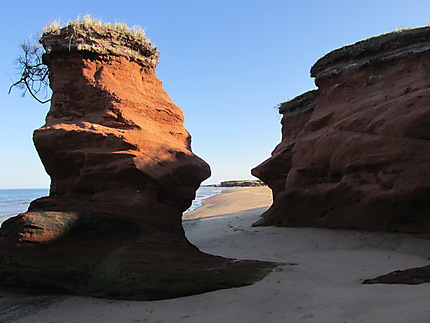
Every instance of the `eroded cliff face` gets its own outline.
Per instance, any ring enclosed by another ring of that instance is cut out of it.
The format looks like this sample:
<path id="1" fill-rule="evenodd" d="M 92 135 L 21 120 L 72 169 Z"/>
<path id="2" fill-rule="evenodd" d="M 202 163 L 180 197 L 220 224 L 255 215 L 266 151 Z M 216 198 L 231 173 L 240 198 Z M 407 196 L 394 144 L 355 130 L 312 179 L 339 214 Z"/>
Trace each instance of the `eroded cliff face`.
<path id="1" fill-rule="evenodd" d="M 34 132 L 34 141 L 41 159 L 52 181 L 50 195 L 32 202 L 27 212 L 4 222 L 0 232 L 0 275 L 2 282 L 10 285 L 51 289 L 75 293 L 118 298 L 141 299 L 154 299 L 180 296 L 247 284 L 262 278 L 273 265 L 267 263 L 250 261 L 242 262 L 203 254 L 186 239 L 181 223 L 181 215 L 190 205 L 201 182 L 210 175 L 210 168 L 204 161 L 192 153 L 190 136 L 184 127 L 182 111 L 170 100 L 154 70 L 158 53 L 147 43 L 141 41 L 136 43 L 130 35 L 100 26 L 68 28 L 46 34 L 40 39 L 46 50 L 44 61 L 49 67 L 51 88 L 53 92 L 51 107 L 44 126 Z"/>
<path id="2" fill-rule="evenodd" d="M 277 145 L 272 153 L 272 157 L 265 161 L 260 165 L 252 170 L 252 174 L 267 183 L 273 193 L 274 202 L 278 196 L 285 188 L 287 178 L 292 166 L 293 151 L 298 137 L 302 130 L 309 120 L 315 108 L 315 99 L 318 91 L 314 90 L 305 93 L 292 100 L 285 102 L 279 107 L 279 111 L 284 115 L 281 120 L 282 128 L 282 136 L 281 143 Z"/>
<path id="3" fill-rule="evenodd" d="M 144 222 L 150 217 L 141 212 L 151 206 L 158 210 L 162 204 L 166 212 L 181 213 L 189 207 L 200 182 L 210 175 L 209 166 L 191 152 L 190 136 L 183 126 L 183 116 L 181 111 L 170 99 L 152 69 L 142 69 L 140 65 L 123 57 L 108 56 L 101 59 L 86 59 L 77 53 L 50 59 L 51 82 L 53 91 L 52 105 L 44 126 L 34 132 L 34 142 L 46 169 L 52 180 L 50 197 L 33 202 L 31 208 L 47 207 L 51 210 L 74 211 L 118 215 L 118 208 L 128 217 Z M 155 215 L 150 221 L 165 221 L 160 217 Z M 91 195 L 91 203 L 87 202 Z"/>
<path id="4" fill-rule="evenodd" d="M 424 233 L 430 233 L 430 27 L 380 36 L 339 49 L 328 54 L 316 63 L 311 71 L 318 87 L 313 103 L 306 103 L 315 107 L 295 115 L 281 107 L 283 131 L 282 141 L 272 153 L 272 157 L 251 171 L 273 189 L 274 203 L 258 223 L 267 225 L 302 226 Z M 283 105 L 302 105 L 301 96 Z"/>

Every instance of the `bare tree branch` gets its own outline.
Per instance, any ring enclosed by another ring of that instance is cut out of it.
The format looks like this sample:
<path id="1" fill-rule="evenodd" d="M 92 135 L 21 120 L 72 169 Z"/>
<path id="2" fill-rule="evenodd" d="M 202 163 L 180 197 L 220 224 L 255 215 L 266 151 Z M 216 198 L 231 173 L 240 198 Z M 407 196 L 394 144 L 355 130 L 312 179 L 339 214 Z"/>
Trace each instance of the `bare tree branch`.
<path id="1" fill-rule="evenodd" d="M 46 97 L 47 90 L 49 86 L 49 68 L 42 61 L 43 48 L 39 45 L 33 45 L 28 42 L 21 43 L 21 47 L 23 54 L 19 56 L 17 60 L 19 67 L 19 71 L 20 79 L 10 86 L 8 93 L 11 93 L 13 87 L 23 89 L 22 96 L 25 96 L 27 92 L 40 103 L 46 103 L 50 101 L 50 99 L 45 100 L 39 99 L 38 95 L 44 92 Z"/>

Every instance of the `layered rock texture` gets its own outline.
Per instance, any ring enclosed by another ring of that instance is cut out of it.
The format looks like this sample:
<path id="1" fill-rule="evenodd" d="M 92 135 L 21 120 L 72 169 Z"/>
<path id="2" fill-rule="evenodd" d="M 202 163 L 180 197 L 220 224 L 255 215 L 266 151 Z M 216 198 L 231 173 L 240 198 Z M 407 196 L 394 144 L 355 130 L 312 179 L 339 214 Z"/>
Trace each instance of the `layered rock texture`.
<path id="1" fill-rule="evenodd" d="M 252 170 L 253 174 L 268 184 L 273 191 L 274 202 L 271 207 L 255 225 L 306 226 L 330 228 L 389 231 L 430 234 L 430 27 L 386 34 L 335 50 L 322 58 L 311 68 L 311 74 L 315 79 L 318 88 L 281 104 L 279 108 L 282 117 L 282 141 L 274 150 L 271 157 Z M 381 283 L 417 284 L 430 281 L 430 266 L 391 273 L 363 282 L 368 284 Z"/>
<path id="2" fill-rule="evenodd" d="M 263 277 L 273 265 L 262 262 L 231 260 L 202 253 L 186 239 L 181 223 L 181 215 L 190 205 L 201 182 L 210 175 L 210 168 L 204 161 L 192 153 L 190 136 L 184 127 L 182 111 L 170 99 L 155 74 L 158 52 L 144 37 L 125 29 L 75 22 L 63 28 L 46 31 L 40 40 L 46 51 L 44 62 L 49 67 L 50 83 L 53 92 L 50 110 L 44 126 L 34 132 L 34 142 L 41 159 L 52 181 L 49 196 L 33 201 L 27 212 L 4 222 L 0 232 L 0 278 L 3 284 L 107 297 L 135 299 L 155 299 L 193 294 L 217 289 L 249 284 Z"/>
<path id="3" fill-rule="evenodd" d="M 317 227 L 389 231 L 412 233 L 430 233 L 430 27 L 392 33 L 369 39 L 335 50 L 322 58 L 311 68 L 311 74 L 315 79 L 318 89 L 281 104 L 279 110 L 282 115 L 282 141 L 272 153 L 272 157 L 253 169 L 252 173 L 268 184 L 273 189 L 274 203 L 257 224 L 289 226 L 313 226 Z"/>

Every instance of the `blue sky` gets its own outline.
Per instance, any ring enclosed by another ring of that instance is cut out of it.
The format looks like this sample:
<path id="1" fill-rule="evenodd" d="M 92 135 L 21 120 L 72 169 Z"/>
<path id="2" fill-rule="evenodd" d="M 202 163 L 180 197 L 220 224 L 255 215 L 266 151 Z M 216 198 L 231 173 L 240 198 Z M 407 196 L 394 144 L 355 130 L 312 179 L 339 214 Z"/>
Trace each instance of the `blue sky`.
<path id="1" fill-rule="evenodd" d="M 2 47 L 0 57 L 0 188 L 26 188 L 49 187 L 49 181 L 32 143 L 32 131 L 42 125 L 49 106 L 40 104 L 29 97 L 22 98 L 17 90 L 7 94 L 11 79 L 15 79 L 15 60 L 19 53 L 19 43 L 40 32 L 47 22 L 58 19 L 64 22 L 86 14 L 112 22 L 119 21 L 145 27 L 148 36 L 162 52 L 157 74 L 172 99 L 185 112 L 185 125 L 193 139 L 193 151 L 211 165 L 213 176 L 205 183 L 217 183 L 223 180 L 252 178 L 250 169 L 266 159 L 280 139 L 280 116 L 274 107 L 279 103 L 315 87 L 308 71 L 316 60 L 333 49 L 400 28 L 410 28 L 430 24 L 430 0 L 384 1 L 357 1 L 199 0 L 86 1 L 5 1 L 1 6 L 0 21 Z"/>

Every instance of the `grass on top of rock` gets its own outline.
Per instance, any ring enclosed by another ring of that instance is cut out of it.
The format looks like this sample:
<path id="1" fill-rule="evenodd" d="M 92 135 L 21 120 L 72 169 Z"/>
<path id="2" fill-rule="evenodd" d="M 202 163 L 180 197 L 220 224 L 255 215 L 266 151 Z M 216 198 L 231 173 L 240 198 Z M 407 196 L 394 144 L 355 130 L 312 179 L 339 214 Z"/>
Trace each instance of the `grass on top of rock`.
<path id="1" fill-rule="evenodd" d="M 126 34 L 133 37 L 136 41 L 140 40 L 142 42 L 152 44 L 146 35 L 145 31 L 143 27 L 136 25 L 130 28 L 125 22 L 117 22 L 113 23 L 107 22 L 103 22 L 101 19 L 95 18 L 90 15 L 85 15 L 83 18 L 79 17 L 74 21 L 69 21 L 66 25 L 62 26 L 61 20 L 58 19 L 50 22 L 44 26 L 43 30 L 43 34 L 58 34 L 62 28 L 70 26 L 76 29 L 87 30 L 91 30 L 98 27 L 102 27 L 106 32 L 113 31 L 120 33 Z"/>
<path id="2" fill-rule="evenodd" d="M 147 37 L 143 28 L 139 26 L 130 27 L 126 24 L 121 22 L 109 23 L 101 22 L 103 21 L 87 15 L 82 18 L 68 22 L 64 27 L 58 19 L 49 23 L 43 28 L 43 33 L 39 40 L 48 54 L 50 51 L 61 50 L 69 51 L 73 50 L 95 52 L 104 55 L 115 55 L 128 57 L 138 61 L 141 59 L 134 59 L 138 56 L 144 57 L 144 65 L 156 68 L 158 61 L 159 53 L 156 47 Z M 136 52 L 131 55 L 130 50 Z"/>

